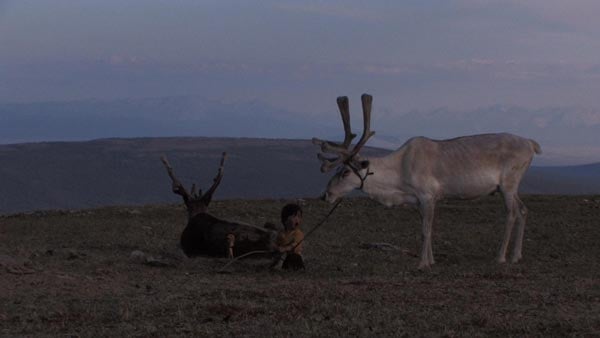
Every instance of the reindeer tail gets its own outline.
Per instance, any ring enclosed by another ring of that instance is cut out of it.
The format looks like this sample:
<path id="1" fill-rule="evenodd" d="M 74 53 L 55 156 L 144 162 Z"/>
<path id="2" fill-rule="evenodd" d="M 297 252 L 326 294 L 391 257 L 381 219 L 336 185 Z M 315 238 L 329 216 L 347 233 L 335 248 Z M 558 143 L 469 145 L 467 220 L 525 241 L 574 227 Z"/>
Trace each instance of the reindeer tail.
<path id="1" fill-rule="evenodd" d="M 541 154 L 542 152 L 541 146 L 535 141 L 531 139 L 529 139 L 530 142 L 533 147 L 535 153 L 537 154 Z"/>

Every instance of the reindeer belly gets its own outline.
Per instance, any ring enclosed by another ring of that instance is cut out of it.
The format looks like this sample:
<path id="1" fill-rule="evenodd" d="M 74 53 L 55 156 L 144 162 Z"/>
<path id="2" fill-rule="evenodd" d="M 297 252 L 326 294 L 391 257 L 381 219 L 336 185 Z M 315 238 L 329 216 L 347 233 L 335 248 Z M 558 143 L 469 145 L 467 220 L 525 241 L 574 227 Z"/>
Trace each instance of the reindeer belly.
<path id="1" fill-rule="evenodd" d="M 208 214 L 200 214 L 191 219 L 181 235 L 181 246 L 185 254 L 190 257 L 203 255 L 210 256 L 226 256 L 229 249 L 228 235 L 233 235 L 233 247 L 234 255 L 237 256 L 251 251 L 260 250 L 270 250 L 273 241 L 275 237 L 275 232 L 261 227 L 219 220 Z"/>
<path id="2" fill-rule="evenodd" d="M 253 251 L 259 251 L 261 250 L 270 251 L 272 244 L 273 240 L 276 236 L 271 236 L 262 232 L 263 233 L 256 232 L 254 233 L 245 231 L 236 235 L 234 246 L 233 249 L 234 256 L 239 256 L 246 253 Z"/>
<path id="3" fill-rule="evenodd" d="M 415 195 L 411 194 L 401 191 L 389 191 L 391 192 L 380 193 L 376 195 L 371 195 L 371 197 L 380 203 L 388 207 L 400 205 L 417 205 L 418 201 Z"/>
<path id="4" fill-rule="evenodd" d="M 442 184 L 442 197 L 458 198 L 463 199 L 471 199 L 476 198 L 490 194 L 498 190 L 499 182 L 498 174 L 494 172 L 490 171 L 477 174 L 469 175 L 456 175 L 449 178 L 448 181 Z"/>

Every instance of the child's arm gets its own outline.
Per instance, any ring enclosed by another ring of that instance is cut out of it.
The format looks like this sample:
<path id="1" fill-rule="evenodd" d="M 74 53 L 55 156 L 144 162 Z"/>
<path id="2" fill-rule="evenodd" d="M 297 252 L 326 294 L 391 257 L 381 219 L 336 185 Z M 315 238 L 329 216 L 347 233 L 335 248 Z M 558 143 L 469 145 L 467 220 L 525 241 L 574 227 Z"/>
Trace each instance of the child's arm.
<path id="1" fill-rule="evenodd" d="M 304 238 L 304 234 L 300 230 L 296 230 L 295 232 L 294 230 L 293 236 L 289 242 L 285 245 L 278 245 L 278 251 L 283 253 L 284 252 L 293 252 L 297 254 L 300 254 L 302 250 L 302 243 Z"/>

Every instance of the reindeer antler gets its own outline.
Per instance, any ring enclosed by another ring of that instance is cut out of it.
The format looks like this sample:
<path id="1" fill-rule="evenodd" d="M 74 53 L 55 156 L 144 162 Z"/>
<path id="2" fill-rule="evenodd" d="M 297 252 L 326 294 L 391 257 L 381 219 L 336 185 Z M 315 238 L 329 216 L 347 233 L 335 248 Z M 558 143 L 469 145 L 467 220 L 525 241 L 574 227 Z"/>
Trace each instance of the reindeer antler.
<path id="1" fill-rule="evenodd" d="M 322 153 L 318 153 L 318 159 L 322 161 L 321 172 L 327 172 L 341 164 L 352 160 L 366 143 L 369 138 L 376 133 L 370 130 L 370 119 L 372 104 L 372 96 L 364 93 L 361 97 L 364 123 L 363 133 L 359 141 L 352 150 L 349 149 L 351 142 L 357 135 L 351 132 L 348 98 L 345 96 L 337 98 L 337 102 L 341 115 L 344 128 L 345 137 L 343 143 L 337 143 L 316 138 L 312 139 L 313 144 L 320 146 Z M 338 155 L 338 157 L 332 158 L 325 157 L 323 153 L 333 153 Z"/>
<path id="2" fill-rule="evenodd" d="M 227 152 L 223 152 L 222 155 L 220 164 L 217 175 L 213 180 L 213 185 L 209 189 L 202 197 L 206 204 L 207 206 L 210 202 L 213 194 L 219 185 L 222 179 L 223 175 L 224 167 L 224 163 L 227 156 Z"/>
<path id="3" fill-rule="evenodd" d="M 375 133 L 374 131 L 370 131 L 370 121 L 372 105 L 372 100 L 373 100 L 372 96 L 367 94 L 362 94 L 361 98 L 363 113 L 363 133 L 360 139 L 352 151 L 350 157 L 355 156 L 366 143 L 370 137 L 372 137 Z"/>
<path id="4" fill-rule="evenodd" d="M 322 152 L 329 153 L 342 153 L 349 154 L 348 149 L 350 145 L 352 140 L 357 136 L 351 132 L 351 128 L 349 110 L 349 104 L 348 97 L 342 96 L 337 98 L 337 102 L 338 106 L 341 116 L 343 124 L 345 135 L 343 143 L 337 143 L 330 141 L 323 140 L 316 138 L 312 138 L 313 144 L 320 145 Z"/>
<path id="5" fill-rule="evenodd" d="M 185 204 L 186 203 L 190 200 L 191 200 L 191 196 L 183 186 L 180 181 L 176 178 L 173 172 L 173 169 L 168 161 L 166 156 L 164 154 L 162 157 L 161 155 L 161 160 L 165 166 L 170 177 L 172 181 L 172 189 L 174 193 L 182 196 L 184 200 Z M 192 186 L 192 190 L 194 191 L 196 186 Z"/>
<path id="6" fill-rule="evenodd" d="M 224 164 L 227 154 L 223 152 L 218 172 L 213 181 L 213 184 L 203 196 L 201 190 L 196 191 L 196 186 L 194 183 L 191 188 L 191 193 L 187 191 L 181 183 L 175 176 L 173 172 L 173 169 L 169 163 L 165 155 L 161 156 L 161 160 L 165 166 L 172 181 L 172 189 L 175 194 L 182 196 L 185 203 L 189 208 L 191 202 L 202 202 L 206 208 L 212 199 L 212 196 L 221 182 L 223 176 Z"/>

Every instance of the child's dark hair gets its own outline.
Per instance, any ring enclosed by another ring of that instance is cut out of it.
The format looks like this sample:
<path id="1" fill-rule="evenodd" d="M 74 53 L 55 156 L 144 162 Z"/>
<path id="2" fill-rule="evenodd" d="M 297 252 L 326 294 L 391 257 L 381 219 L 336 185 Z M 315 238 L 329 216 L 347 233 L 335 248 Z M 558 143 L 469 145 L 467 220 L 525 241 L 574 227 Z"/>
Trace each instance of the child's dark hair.
<path id="1" fill-rule="evenodd" d="M 288 217 L 293 216 L 299 213 L 302 215 L 302 209 L 300 205 L 293 203 L 291 203 L 284 206 L 281 212 L 281 222 L 284 224 Z"/>

